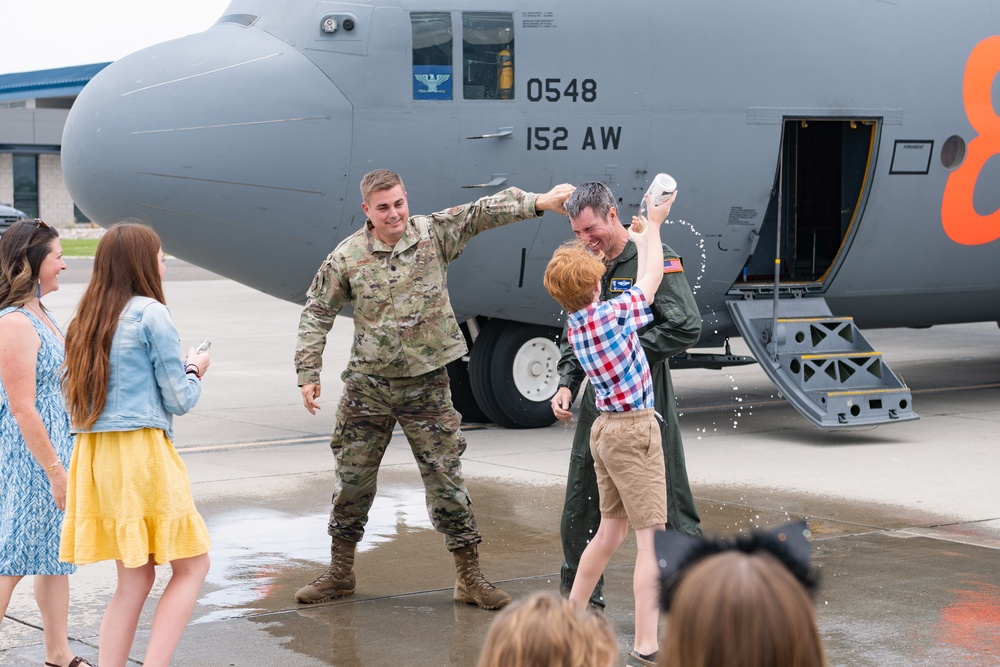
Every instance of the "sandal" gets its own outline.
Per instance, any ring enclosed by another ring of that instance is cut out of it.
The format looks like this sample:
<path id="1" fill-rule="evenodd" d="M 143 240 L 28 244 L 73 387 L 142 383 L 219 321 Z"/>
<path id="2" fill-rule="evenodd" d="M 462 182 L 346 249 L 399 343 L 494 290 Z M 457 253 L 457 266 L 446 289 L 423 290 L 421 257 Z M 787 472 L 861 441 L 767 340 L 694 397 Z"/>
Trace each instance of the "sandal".
<path id="1" fill-rule="evenodd" d="M 94 667 L 91 663 L 84 659 L 80 657 L 74 657 L 65 667 Z M 59 667 L 61 666 L 48 662 L 44 662 L 45 667 Z"/>
<path id="2" fill-rule="evenodd" d="M 658 651 L 648 655 L 639 654 L 634 648 L 628 655 L 625 663 L 626 667 L 655 667 L 656 663 L 656 659 Z"/>

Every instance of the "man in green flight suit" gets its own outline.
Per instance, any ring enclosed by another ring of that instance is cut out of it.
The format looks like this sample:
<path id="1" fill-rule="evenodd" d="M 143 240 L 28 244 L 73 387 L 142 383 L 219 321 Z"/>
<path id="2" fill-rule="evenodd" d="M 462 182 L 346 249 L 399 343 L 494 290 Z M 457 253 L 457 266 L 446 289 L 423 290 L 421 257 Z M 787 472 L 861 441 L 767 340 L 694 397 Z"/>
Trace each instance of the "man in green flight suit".
<path id="1" fill-rule="evenodd" d="M 664 244 L 664 275 L 652 305 L 654 321 L 639 331 L 640 339 L 652 372 L 656 411 L 661 417 L 661 436 L 666 470 L 668 525 L 672 528 L 693 535 L 700 534 L 700 520 L 688 482 L 671 378 L 667 362 L 668 358 L 693 346 L 701 334 L 701 320 L 698 308 L 677 254 Z M 630 288 L 636 279 L 637 249 L 619 218 L 613 193 L 604 183 L 591 182 L 580 185 L 565 203 L 574 233 L 591 251 L 602 256 L 607 268 L 601 282 L 601 299 L 607 299 Z M 561 571 L 560 589 L 566 595 L 572 587 L 580 557 L 600 524 L 599 496 L 590 444 L 591 428 L 598 414 L 594 391 L 588 382 L 582 401 L 570 458 L 565 500 L 561 523 L 561 535 L 565 561 Z M 551 401 L 553 411 L 558 420 L 567 421 L 573 417 L 570 408 L 585 375 L 563 331 L 559 364 L 560 386 Z M 603 576 L 591 597 L 591 605 L 604 608 Z"/>
<path id="2" fill-rule="evenodd" d="M 322 354 L 335 318 L 344 306 L 352 304 L 355 334 L 330 444 L 337 462 L 337 478 L 328 528 L 331 539 L 331 565 L 323 574 L 295 593 L 299 603 L 316 603 L 353 594 L 355 587 L 354 558 L 375 496 L 379 466 L 398 420 L 421 471 L 430 519 L 454 556 L 457 574 L 454 600 L 493 610 L 509 604 L 511 597 L 485 579 L 480 571 L 477 546 L 481 541 L 460 465 L 466 442 L 459 427 L 461 419 L 452 402 L 446 365 L 468 351 L 449 301 L 446 272 L 449 262 L 457 258 L 472 237 L 492 228 L 541 215 L 546 210 L 564 213 L 562 205 L 573 189 L 568 183 L 541 195 L 514 188 L 427 216 L 410 216 L 405 188 L 398 174 L 382 169 L 367 173 L 361 181 L 362 209 L 368 217 L 363 227 L 340 243 L 321 265 L 311 285 L 299 323 L 295 364 L 304 405 L 312 415 L 319 406 Z"/>

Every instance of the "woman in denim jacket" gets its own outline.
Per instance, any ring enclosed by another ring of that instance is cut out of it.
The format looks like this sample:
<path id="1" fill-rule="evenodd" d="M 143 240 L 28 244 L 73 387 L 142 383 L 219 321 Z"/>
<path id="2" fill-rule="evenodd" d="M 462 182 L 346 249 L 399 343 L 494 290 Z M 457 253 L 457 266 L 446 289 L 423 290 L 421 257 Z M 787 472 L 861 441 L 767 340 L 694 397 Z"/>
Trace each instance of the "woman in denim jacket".
<path id="1" fill-rule="evenodd" d="M 192 409 L 200 396 L 200 381 L 210 363 L 209 353 L 190 350 L 185 360 L 180 357 L 179 335 L 164 303 L 162 278 L 165 267 L 159 237 L 146 225 L 128 222 L 112 226 L 97 245 L 94 272 L 66 336 L 66 370 L 64 388 L 76 444 L 70 466 L 67 505 L 59 558 L 77 564 L 115 559 L 119 584 L 106 610 L 100 629 L 99 662 L 103 667 L 123 667 L 128 659 L 141 611 L 155 579 L 154 565 L 170 563 L 173 574 L 156 607 L 144 662 L 147 667 L 167 666 L 190 616 L 209 567 L 209 536 L 204 522 L 194 506 L 186 469 L 172 444 L 172 417 Z"/>

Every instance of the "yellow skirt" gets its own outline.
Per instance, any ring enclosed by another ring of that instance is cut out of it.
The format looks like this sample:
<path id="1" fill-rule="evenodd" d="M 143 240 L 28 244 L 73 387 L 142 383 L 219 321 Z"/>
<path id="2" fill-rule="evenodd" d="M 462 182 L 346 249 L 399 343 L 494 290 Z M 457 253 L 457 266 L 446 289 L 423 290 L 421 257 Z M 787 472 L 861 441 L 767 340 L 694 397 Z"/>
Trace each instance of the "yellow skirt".
<path id="1" fill-rule="evenodd" d="M 104 560 L 121 560 L 126 568 L 142 567 L 152 558 L 157 565 L 206 553 L 211 549 L 207 526 L 195 507 L 185 466 L 164 431 L 157 429 L 145 428 L 133 431 L 85 433 L 77 435 L 70 466 L 66 510 L 60 545 L 60 560 L 81 565 Z"/>

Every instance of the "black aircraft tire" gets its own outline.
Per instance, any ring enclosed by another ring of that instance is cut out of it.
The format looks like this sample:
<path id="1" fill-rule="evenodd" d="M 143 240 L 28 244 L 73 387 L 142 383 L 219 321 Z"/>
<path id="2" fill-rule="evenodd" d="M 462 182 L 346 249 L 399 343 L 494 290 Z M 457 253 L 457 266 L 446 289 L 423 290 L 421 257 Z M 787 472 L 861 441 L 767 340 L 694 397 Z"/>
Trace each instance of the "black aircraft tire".
<path id="1" fill-rule="evenodd" d="M 446 367 L 449 376 L 452 400 L 455 408 L 462 416 L 463 422 L 478 423 L 488 423 L 493 422 L 481 409 L 473 393 L 468 369 L 469 363 L 461 359 L 449 363 Z"/>
<path id="2" fill-rule="evenodd" d="M 493 422 L 507 428 L 514 428 L 513 422 L 507 419 L 496 407 L 497 402 L 493 387 L 492 376 L 492 357 L 497 342 L 510 322 L 506 320 L 494 319 L 487 322 L 481 329 L 472 349 L 468 366 L 468 372 L 473 395 L 482 412 Z"/>
<path id="3" fill-rule="evenodd" d="M 490 354 L 489 377 L 493 396 L 492 409 L 500 415 L 495 421 L 508 428 L 539 428 L 548 426 L 557 421 L 551 409 L 550 400 L 558 386 L 559 337 L 561 332 L 557 328 L 516 323 L 508 323 L 494 343 Z"/>

